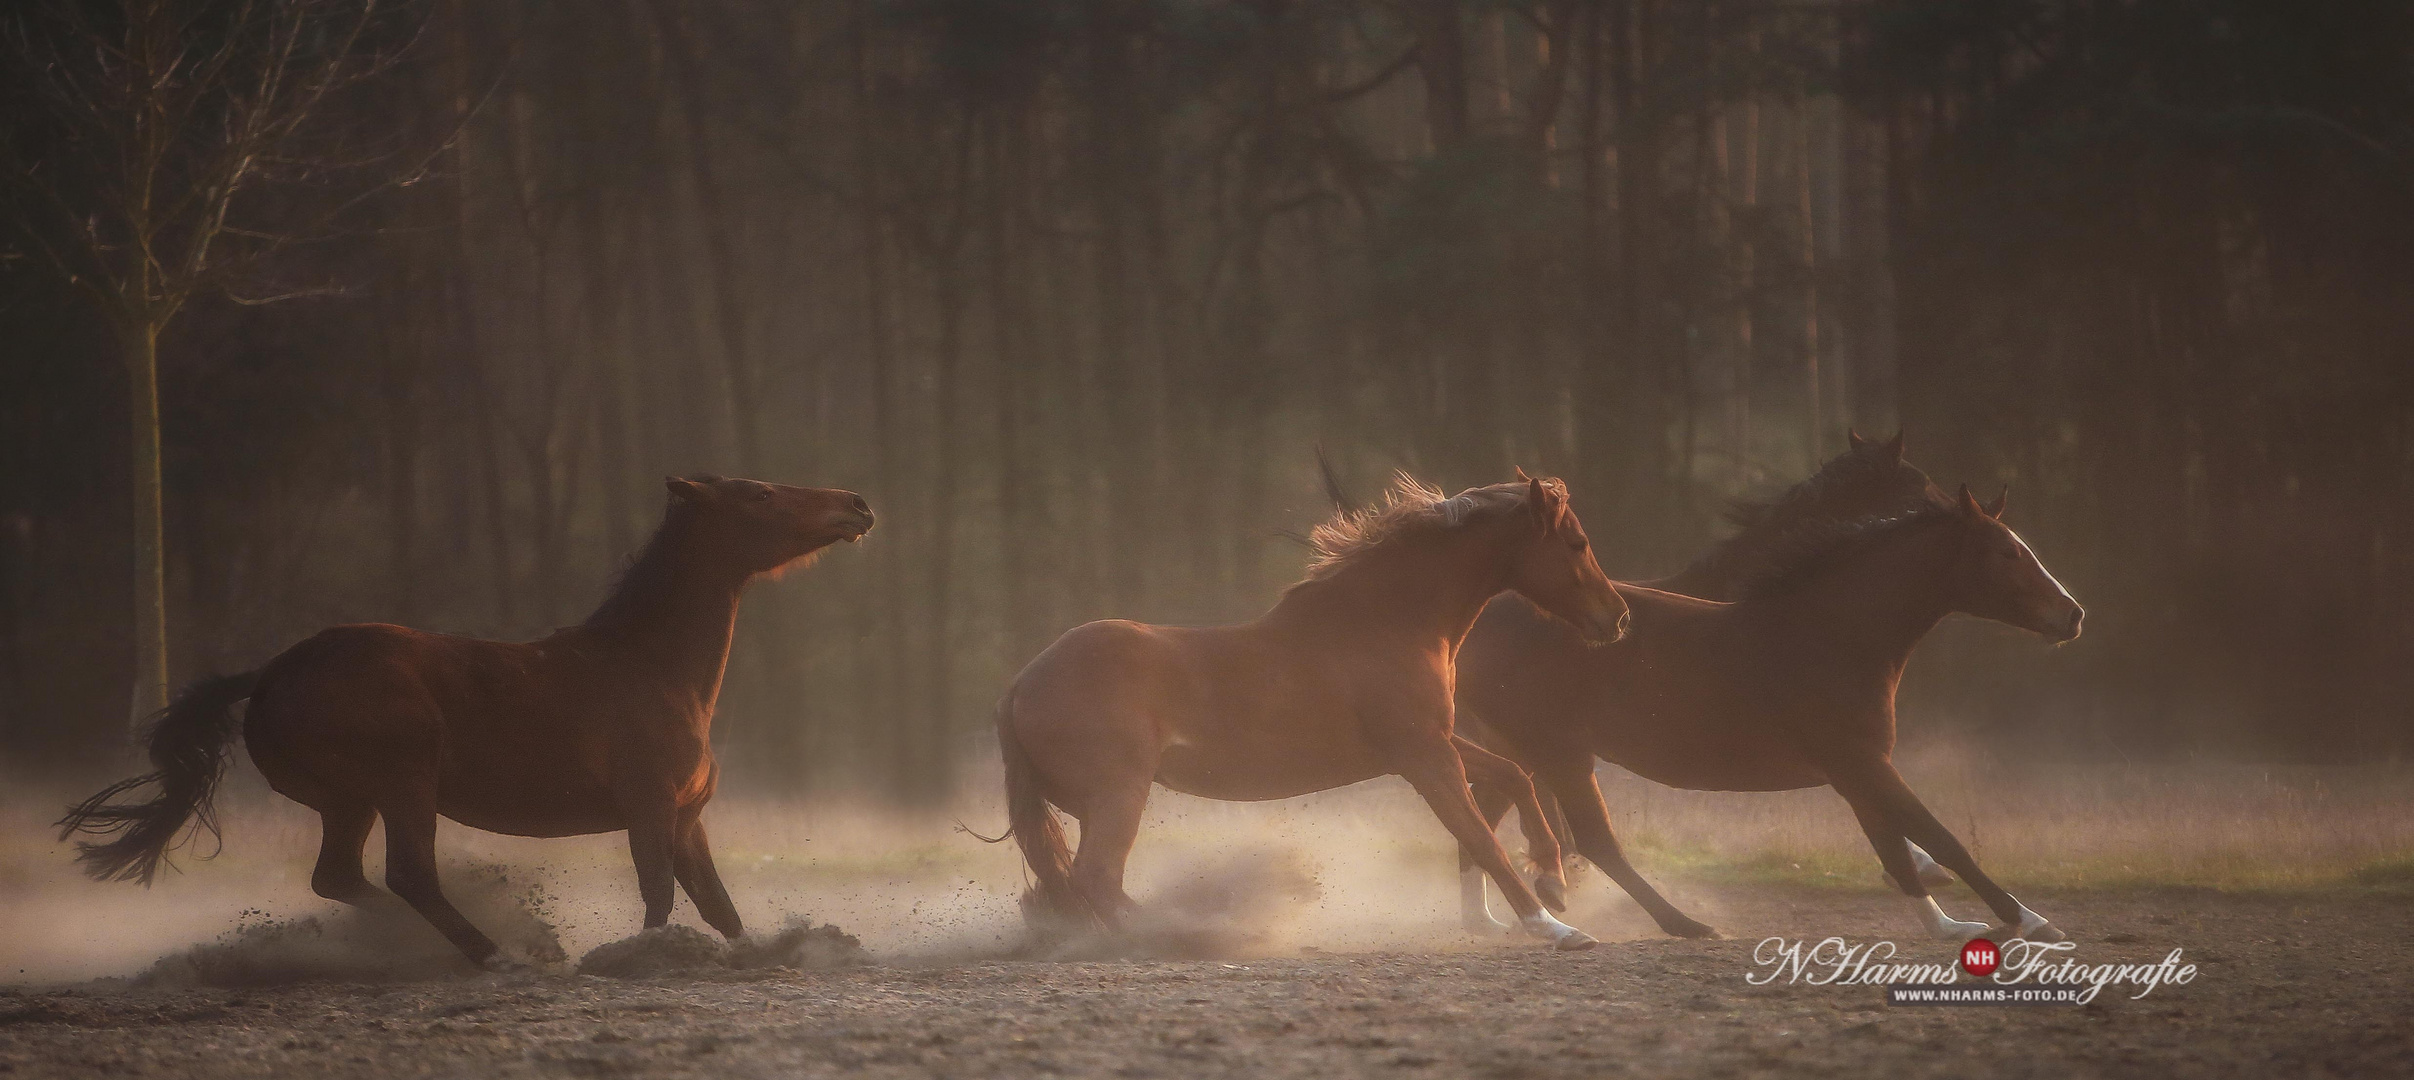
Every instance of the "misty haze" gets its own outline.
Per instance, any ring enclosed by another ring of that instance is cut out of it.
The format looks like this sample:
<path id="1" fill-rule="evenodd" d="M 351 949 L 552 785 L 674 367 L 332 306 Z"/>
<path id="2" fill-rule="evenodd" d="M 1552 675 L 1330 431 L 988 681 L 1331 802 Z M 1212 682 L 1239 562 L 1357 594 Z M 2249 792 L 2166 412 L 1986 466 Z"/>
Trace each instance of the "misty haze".
<path id="1" fill-rule="evenodd" d="M 2405 1067 L 2414 917 L 2414 8 L 2381 0 L 1812 0 L 20 0 L 0 11 L 0 1072 L 29 1076 L 1075 1076 L 2374 1075 Z M 2028 1009 L 1892 1005 L 1885 986 L 1756 980 L 1782 942 L 1876 944 L 1995 987 L 1959 950 L 1973 939 L 2037 942 L 2078 965 L 2192 964 L 2190 980 Z"/>

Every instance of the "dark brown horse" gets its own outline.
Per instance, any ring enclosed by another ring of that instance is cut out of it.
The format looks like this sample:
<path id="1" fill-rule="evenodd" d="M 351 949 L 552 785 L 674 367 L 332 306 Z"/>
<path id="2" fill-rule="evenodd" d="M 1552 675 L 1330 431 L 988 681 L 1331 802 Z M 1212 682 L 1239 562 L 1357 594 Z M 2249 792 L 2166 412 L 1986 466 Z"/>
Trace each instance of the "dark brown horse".
<path id="1" fill-rule="evenodd" d="M 1914 509 L 1926 503 L 1941 503 L 1946 497 L 1924 472 L 1905 461 L 1903 433 L 1883 442 L 1867 439 L 1848 431 L 1848 448 L 1805 480 L 1773 498 L 1738 501 L 1727 514 L 1737 531 L 1712 545 L 1673 576 L 1634 583 L 1643 587 L 1710 600 L 1733 601 L 1747 581 L 1769 569 L 1770 561 L 1790 550 L 1800 530 L 1817 524 Z M 1462 854 L 1462 910 L 1468 928 L 1481 933 L 1507 930 L 1489 914 L 1482 873 Z M 1539 796 L 1552 836 L 1529 849 L 1562 842 L 1570 830 L 1555 798 L 1546 790 Z M 1950 884 L 1954 879 L 1916 845 L 1910 845 L 1910 854 L 1921 878 L 1933 887 Z M 1478 716 L 1470 713 L 1459 718 L 1464 735 L 1495 750 L 1504 749 Z M 1507 809 L 1506 793 L 1479 791 L 1479 802 L 1490 820 L 1498 821 Z M 1534 884 L 1548 896 L 1563 887 L 1544 859 L 1530 851 L 1544 871 Z M 1328 463 L 1319 453 L 1329 493 L 1338 507 L 1349 505 Z"/>
<path id="2" fill-rule="evenodd" d="M 1680 913 L 1632 869 L 1616 840 L 1592 772 L 1596 755 L 1670 787 L 1762 791 L 1829 785 L 1849 802 L 1889 876 L 1917 904 L 1930 933 L 1964 938 L 1986 927 L 1945 917 L 1914 865 L 1914 844 L 1968 882 L 2005 925 L 2031 936 L 2054 934 L 2049 924 L 1993 882 L 1893 769 L 1895 687 L 1913 648 L 1938 621 L 1956 611 L 1990 618 L 2064 642 L 2078 636 L 2083 612 L 2000 518 L 2003 504 L 1981 508 L 1964 488 L 1956 499 L 1927 501 L 1907 512 L 1802 521 L 1788 543 L 1741 583 L 1736 603 L 1716 603 L 1638 586 L 1619 586 L 1634 612 L 1635 634 L 1616 648 L 1588 649 L 1514 603 L 1493 605 L 1462 649 L 1459 700 L 1558 799 L 1576 849 L 1626 889 L 1669 934 L 1710 937 L 1716 931 Z"/>
<path id="3" fill-rule="evenodd" d="M 1185 629 L 1118 621 L 1091 622 L 1066 633 L 1024 669 L 997 708 L 1011 825 L 1038 882 L 1031 903 L 1044 918 L 1116 928 L 1132 902 L 1123 889 L 1124 870 L 1153 782 L 1184 793 L 1222 800 L 1269 800 L 1301 795 L 1391 774 L 1406 778 L 1503 891 L 1527 930 L 1564 948 L 1590 947 L 1594 939 L 1552 917 L 1513 870 L 1470 797 L 1469 773 L 1532 798 L 1523 771 L 1453 733 L 1454 657 L 1467 630 L 1495 594 L 1514 590 L 1565 622 L 1571 640 L 1613 641 L 1622 633 L 1626 609 L 1594 560 L 1584 531 L 1556 479 L 1492 485 L 1447 498 L 1403 476 L 1382 510 L 1338 516 L 1312 535 L 1320 554 L 1309 575 L 1257 621 L 1233 626 Z M 1083 823 L 1079 855 L 1070 855 L 1051 804 Z"/>
<path id="4" fill-rule="evenodd" d="M 547 838 L 626 830 L 651 928 L 667 922 L 676 878 L 711 927 L 735 939 L 743 926 L 713 864 L 700 814 L 718 780 L 708 736 L 741 591 L 751 579 L 801 563 L 834 542 L 857 540 L 874 525 L 869 505 L 854 492 L 705 477 L 667 480 L 671 497 L 663 523 L 608 599 L 584 622 L 531 643 L 500 643 L 377 624 L 336 626 L 292 647 L 255 672 L 204 680 L 185 690 L 148 730 L 148 749 L 156 772 L 118 783 L 71 809 L 62 836 L 82 832 L 116 838 L 78 846 L 94 878 L 148 881 L 192 820 L 214 831 L 211 800 L 237 729 L 233 705 L 251 700 L 240 728 L 254 761 L 272 787 L 322 815 L 323 839 L 311 886 L 321 896 L 358 906 L 382 897 L 363 874 L 362 852 L 373 823 L 383 817 L 387 840 L 386 884 L 475 963 L 512 966 L 440 891 L 434 845 L 438 815 L 487 831 Z M 146 803 L 109 801 L 150 783 L 160 790 Z"/>

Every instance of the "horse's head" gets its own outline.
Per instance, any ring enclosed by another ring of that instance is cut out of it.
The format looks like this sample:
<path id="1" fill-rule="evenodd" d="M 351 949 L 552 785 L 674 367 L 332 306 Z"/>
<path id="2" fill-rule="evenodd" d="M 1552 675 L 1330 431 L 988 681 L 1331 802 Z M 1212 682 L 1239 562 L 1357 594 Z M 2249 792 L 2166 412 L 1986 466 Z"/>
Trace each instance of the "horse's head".
<path id="1" fill-rule="evenodd" d="M 1524 540 L 1515 553 L 1508 587 L 1546 611 L 1576 628 L 1588 639 L 1600 643 L 1614 642 L 1624 635 L 1629 618 L 1627 606 L 1598 565 L 1583 526 L 1570 507 L 1564 482 L 1554 478 L 1532 478 L 1519 471 L 1526 484 Z"/>
<path id="2" fill-rule="evenodd" d="M 1955 609 L 2040 634 L 2059 644 L 2078 637 L 2085 611 L 2044 567 L 2023 540 L 2000 520 L 2008 500 L 2008 491 L 1986 506 L 1979 505 L 1967 485 L 1961 486 L 1955 515 L 1964 535 L 1954 569 Z"/>
<path id="3" fill-rule="evenodd" d="M 666 487 L 708 545 L 725 553 L 751 574 L 771 572 L 839 541 L 854 542 L 872 529 L 875 518 L 865 498 L 851 491 L 790 486 L 745 479 L 704 476 L 693 478 L 666 478 Z"/>

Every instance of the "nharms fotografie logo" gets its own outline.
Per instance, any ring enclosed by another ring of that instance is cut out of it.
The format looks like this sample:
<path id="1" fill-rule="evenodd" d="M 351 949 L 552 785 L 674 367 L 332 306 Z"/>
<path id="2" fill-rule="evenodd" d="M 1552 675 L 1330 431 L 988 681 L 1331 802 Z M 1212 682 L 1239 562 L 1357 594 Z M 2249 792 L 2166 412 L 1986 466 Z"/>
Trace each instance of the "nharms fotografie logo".
<path id="1" fill-rule="evenodd" d="M 2177 947 L 2156 963 L 2080 963 L 2074 942 L 2040 942 L 2016 938 L 1998 944 L 1988 939 L 1973 939 L 1951 960 L 1920 962 L 1904 959 L 1893 941 L 1853 942 L 1835 936 L 1816 942 L 1772 936 L 1757 943 L 1753 953 L 1755 969 L 1744 976 L 1750 985 L 1886 986 L 1893 1004 L 2086 1004 L 2096 999 L 2107 986 L 2137 987 L 2130 999 L 2144 998 L 2162 985 L 2185 985 L 2194 979 L 2198 970 Z M 1964 970 L 1980 979 L 1982 984 L 1955 986 Z"/>

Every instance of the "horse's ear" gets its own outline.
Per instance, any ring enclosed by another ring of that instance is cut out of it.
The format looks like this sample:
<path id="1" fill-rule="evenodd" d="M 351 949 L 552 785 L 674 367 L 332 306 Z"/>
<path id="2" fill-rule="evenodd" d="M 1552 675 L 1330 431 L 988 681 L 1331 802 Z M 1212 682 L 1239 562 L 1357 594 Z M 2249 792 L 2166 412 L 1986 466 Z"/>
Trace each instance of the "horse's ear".
<path id="1" fill-rule="evenodd" d="M 1904 453 L 1904 432 L 1899 427 L 1894 436 L 1884 445 L 1883 450 L 1890 461 L 1898 463 L 1902 460 Z"/>
<path id="2" fill-rule="evenodd" d="M 2008 483 L 1999 494 L 1997 498 L 1982 508 L 1987 517 L 1999 520 L 2007 507 L 2008 501 Z"/>
<path id="3" fill-rule="evenodd" d="M 1848 428 L 1848 445 L 1851 450 L 1857 451 L 1864 448 L 1869 442 L 1858 434 L 1857 429 Z"/>
<path id="4" fill-rule="evenodd" d="M 1959 487 L 1957 503 L 1961 512 L 1967 515 L 1980 516 L 1987 516 L 1985 511 L 1976 500 L 1969 486 L 1965 483 Z"/>
<path id="5" fill-rule="evenodd" d="M 1564 489 L 1544 479 L 1526 476 L 1520 468 L 1519 474 L 1528 484 L 1528 506 L 1533 512 L 1538 523 L 1547 528 L 1556 528 L 1567 513 Z"/>
<path id="6" fill-rule="evenodd" d="M 674 497 L 684 502 L 698 504 L 708 501 L 712 495 L 712 489 L 706 484 L 678 477 L 665 477 L 666 490 Z"/>
<path id="7" fill-rule="evenodd" d="M 1533 478 L 1531 478 L 1520 466 L 1512 465 L 1518 480 L 1531 482 Z"/>

